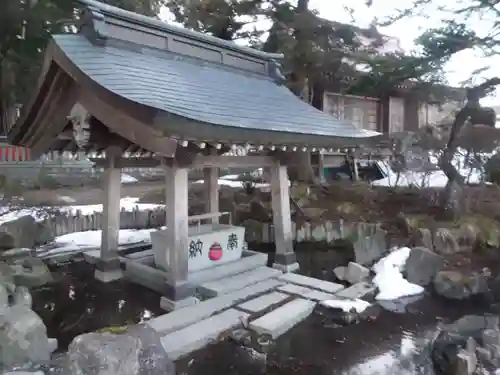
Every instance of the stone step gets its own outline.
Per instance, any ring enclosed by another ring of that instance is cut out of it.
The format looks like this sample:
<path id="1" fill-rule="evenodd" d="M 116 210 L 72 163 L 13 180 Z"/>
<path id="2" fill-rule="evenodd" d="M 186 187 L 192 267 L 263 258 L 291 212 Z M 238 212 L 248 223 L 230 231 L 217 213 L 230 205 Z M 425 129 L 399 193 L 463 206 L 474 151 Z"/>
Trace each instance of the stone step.
<path id="1" fill-rule="evenodd" d="M 125 258 L 137 260 L 138 259 L 150 257 L 154 257 L 154 251 L 151 249 L 147 249 L 149 250 L 145 250 L 137 252 L 124 255 Z"/>
<path id="2" fill-rule="evenodd" d="M 194 351 L 201 349 L 219 338 L 221 334 L 231 329 L 246 325 L 249 315 L 247 313 L 233 309 L 229 309 L 219 314 L 203 320 L 179 330 L 168 334 L 161 338 L 162 345 L 168 356 L 172 360 L 176 360 Z"/>
<path id="3" fill-rule="evenodd" d="M 171 332 L 182 328 L 220 312 L 248 299 L 258 295 L 275 289 L 279 286 L 283 284 L 283 282 L 275 279 L 271 279 L 248 286 L 240 290 L 218 297 L 207 300 L 191 306 L 182 308 L 161 316 L 149 320 L 146 324 L 161 333 Z"/>
<path id="4" fill-rule="evenodd" d="M 298 285 L 292 284 L 286 284 L 277 288 L 280 291 L 286 293 L 290 295 L 296 295 L 304 298 L 310 300 L 319 302 L 327 300 L 335 299 L 335 296 L 333 294 L 327 293 L 317 290 L 312 289 Z"/>
<path id="5" fill-rule="evenodd" d="M 238 305 L 238 309 L 248 312 L 253 313 L 257 313 L 261 311 L 265 310 L 275 305 L 279 304 L 288 298 L 290 298 L 290 296 L 286 294 L 277 292 L 270 292 L 272 293 L 265 294 L 252 300 L 243 303 Z"/>
<path id="6" fill-rule="evenodd" d="M 333 294 L 337 293 L 345 287 L 343 285 L 330 282 L 294 273 L 287 273 L 279 277 L 279 279 L 289 283 L 295 284 L 307 287 L 313 289 L 321 290 L 321 291 Z"/>
<path id="7" fill-rule="evenodd" d="M 363 298 L 374 293 L 376 291 L 376 287 L 374 284 L 367 282 L 359 282 L 347 288 L 342 290 L 336 294 L 337 297 L 353 299 Z"/>
<path id="8" fill-rule="evenodd" d="M 304 299 L 296 299 L 253 321 L 249 323 L 249 328 L 259 334 L 267 334 L 275 339 L 288 331 L 305 319 L 312 313 L 317 303 Z"/>
<path id="9" fill-rule="evenodd" d="M 230 293 L 244 288 L 247 286 L 272 278 L 282 275 L 281 271 L 268 267 L 261 267 L 249 271 L 225 278 L 201 284 L 198 289 L 201 294 L 208 297 L 214 297 Z"/>
<path id="10" fill-rule="evenodd" d="M 83 254 L 82 254 L 85 261 L 86 262 L 90 264 L 96 264 L 100 258 L 100 249 L 96 249 L 92 250 L 84 251 Z"/>

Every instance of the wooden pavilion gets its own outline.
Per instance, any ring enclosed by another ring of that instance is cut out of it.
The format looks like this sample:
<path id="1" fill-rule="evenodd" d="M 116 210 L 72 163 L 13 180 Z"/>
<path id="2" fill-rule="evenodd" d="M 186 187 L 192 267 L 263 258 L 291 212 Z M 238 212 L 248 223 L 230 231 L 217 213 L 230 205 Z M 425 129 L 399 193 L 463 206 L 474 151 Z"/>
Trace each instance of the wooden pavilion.
<path id="1" fill-rule="evenodd" d="M 106 282 L 120 277 L 120 262 L 117 254 L 119 233 L 121 169 L 128 167 L 163 165 L 165 170 L 167 245 L 170 250 L 168 281 L 164 293 L 172 301 L 186 300 L 194 293 L 188 281 L 188 169 L 204 168 L 207 196 L 206 209 L 208 213 L 218 213 L 218 167 L 262 167 L 270 169 L 276 250 L 275 267 L 285 271 L 297 270 L 292 238 L 287 169 L 297 152 L 320 150 L 355 146 L 378 133 L 355 128 L 352 124 L 336 120 L 295 97 L 283 84 L 284 78 L 279 61 L 283 56 L 238 46 L 223 40 L 163 23 L 159 20 L 143 16 L 91 0 L 81 0 L 85 7 L 78 34 L 53 35 L 45 54 L 45 59 L 38 87 L 19 120 L 9 131 L 8 138 L 12 144 L 31 149 L 32 158 L 49 151 L 102 153 L 105 167 L 104 182 L 105 197 L 101 255 L 96 265 L 96 277 Z M 259 151 L 258 155 L 228 156 L 223 154 L 236 145 L 248 145 Z M 219 216 L 214 214 L 212 219 L 215 223 Z"/>

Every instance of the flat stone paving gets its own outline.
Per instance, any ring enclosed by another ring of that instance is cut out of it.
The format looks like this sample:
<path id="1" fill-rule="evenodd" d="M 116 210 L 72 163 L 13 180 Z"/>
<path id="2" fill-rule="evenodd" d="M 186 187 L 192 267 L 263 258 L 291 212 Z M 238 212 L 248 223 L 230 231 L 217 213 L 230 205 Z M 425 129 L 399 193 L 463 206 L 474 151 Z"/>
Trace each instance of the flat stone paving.
<path id="1" fill-rule="evenodd" d="M 162 343 L 169 356 L 174 360 L 201 348 L 218 339 L 220 335 L 238 327 L 244 326 L 258 334 L 267 334 L 274 338 L 281 336 L 309 316 L 313 311 L 318 302 L 339 298 L 360 298 L 374 291 L 374 285 L 365 282 L 356 284 L 346 289 L 341 285 L 296 274 L 284 274 L 280 271 L 266 267 L 260 267 L 253 270 L 203 284 L 202 289 L 217 296 L 197 304 L 180 309 L 150 320 L 146 323 L 162 335 Z M 251 315 L 270 310 L 264 315 L 252 320 Z"/>
<path id="2" fill-rule="evenodd" d="M 342 290 L 335 295 L 338 297 L 353 299 L 362 298 L 366 296 L 375 292 L 376 286 L 371 283 L 367 282 L 359 282 L 347 288 Z"/>
<path id="3" fill-rule="evenodd" d="M 271 312 L 249 323 L 249 328 L 260 334 L 268 334 L 274 339 L 280 336 L 308 317 L 313 311 L 316 305 L 315 302 L 303 299 L 298 299 L 291 301 Z"/>
<path id="4" fill-rule="evenodd" d="M 161 338 L 161 342 L 163 347 L 170 359 L 175 360 L 194 351 L 201 349 L 213 341 L 218 339 L 221 334 L 227 331 L 244 325 L 250 316 L 247 313 L 233 309 L 229 309 L 219 314 L 203 320 L 184 328 L 166 335 Z"/>
<path id="5" fill-rule="evenodd" d="M 267 309 L 282 302 L 288 298 L 290 298 L 290 296 L 286 294 L 277 292 L 272 292 L 267 294 L 266 294 L 246 302 L 239 305 L 238 306 L 239 309 L 253 313 L 257 313 Z"/>
<path id="6" fill-rule="evenodd" d="M 292 284 L 286 284 L 277 288 L 279 289 L 277 290 L 287 293 L 291 295 L 296 295 L 302 297 L 306 299 L 315 301 L 320 302 L 326 300 L 334 299 L 336 297 L 332 294 L 326 293 L 318 290 L 314 290 L 309 288 L 298 285 Z"/>
<path id="7" fill-rule="evenodd" d="M 329 293 L 334 294 L 345 288 L 343 285 L 330 282 L 293 273 L 287 273 L 283 275 L 278 278 L 288 283 L 296 284 Z"/>
<path id="8" fill-rule="evenodd" d="M 232 276 L 217 280 L 205 283 L 200 285 L 199 289 L 202 294 L 213 297 L 223 295 L 243 288 L 261 281 L 282 275 L 281 271 L 268 267 L 264 266 Z"/>
<path id="9" fill-rule="evenodd" d="M 284 283 L 275 279 L 271 279 L 263 281 L 226 295 L 209 299 L 198 304 L 176 310 L 164 315 L 149 320 L 146 324 L 159 332 L 164 333 L 171 332 L 189 325 L 222 311 L 257 295 L 273 290 Z"/>

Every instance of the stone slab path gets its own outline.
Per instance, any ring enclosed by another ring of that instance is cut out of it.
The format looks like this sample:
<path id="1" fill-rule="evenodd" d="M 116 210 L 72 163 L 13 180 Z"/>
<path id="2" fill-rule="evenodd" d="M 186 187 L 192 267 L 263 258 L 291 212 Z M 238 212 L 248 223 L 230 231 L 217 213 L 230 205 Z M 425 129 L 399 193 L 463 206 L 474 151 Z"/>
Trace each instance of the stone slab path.
<path id="1" fill-rule="evenodd" d="M 367 283 L 362 283 L 346 288 L 339 284 L 291 273 L 285 274 L 278 270 L 266 267 L 258 267 L 252 270 L 206 283 L 200 286 L 200 292 L 213 297 L 195 305 L 189 306 L 152 319 L 145 324 L 157 331 L 162 337 L 162 345 L 169 356 L 174 360 L 181 358 L 212 343 L 217 342 L 236 328 L 245 328 L 259 335 L 264 334 L 269 335 L 274 339 L 284 334 L 308 317 L 312 313 L 318 302 L 326 300 L 344 298 L 360 298 L 373 292 L 373 286 Z"/>

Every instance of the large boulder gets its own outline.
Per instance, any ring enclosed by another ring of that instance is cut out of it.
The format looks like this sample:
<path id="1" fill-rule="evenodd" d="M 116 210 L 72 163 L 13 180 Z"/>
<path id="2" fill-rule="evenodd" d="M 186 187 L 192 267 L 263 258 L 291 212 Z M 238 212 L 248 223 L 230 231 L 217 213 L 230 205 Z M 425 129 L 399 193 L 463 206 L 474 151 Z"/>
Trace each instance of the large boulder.
<path id="1" fill-rule="evenodd" d="M 10 221 L 5 222 L 0 225 L 0 251 L 15 248 L 32 248 L 38 245 L 52 241 L 54 238 L 49 227 L 44 223 L 36 222 L 34 218 L 30 215 L 24 215 Z"/>
<path id="2" fill-rule="evenodd" d="M 335 276 L 340 280 L 349 282 L 351 284 L 355 284 L 364 281 L 369 277 L 371 273 L 369 269 L 365 267 L 354 262 L 349 262 L 348 267 L 335 267 L 334 272 Z"/>
<path id="3" fill-rule="evenodd" d="M 423 247 L 417 247 L 412 249 L 406 263 L 405 267 L 406 279 L 410 282 L 422 286 L 427 286 L 432 282 L 437 274 L 444 267 L 444 259 L 440 256 L 427 248 Z"/>
<path id="4" fill-rule="evenodd" d="M 456 270 L 447 270 L 438 272 L 433 282 L 434 289 L 437 294 L 446 298 L 451 299 L 462 300 L 470 298 L 474 296 L 483 295 L 487 295 L 489 292 L 489 284 L 488 275 L 482 272 L 476 273 L 467 273 Z"/>
<path id="5" fill-rule="evenodd" d="M 6 310 L 1 318 L 0 325 L 0 365 L 6 368 L 12 368 L 17 365 L 21 365 L 28 362 L 42 364 L 48 364 L 53 346 L 50 342 L 47 333 L 46 327 L 41 319 L 37 314 L 24 304 L 19 304 L 10 307 Z"/>
<path id="6" fill-rule="evenodd" d="M 463 367 L 469 368 L 474 367 L 476 362 L 476 353 L 480 353 L 484 349 L 490 350 L 491 343 L 486 342 L 485 337 L 485 333 L 494 332 L 497 342 L 499 330 L 498 322 L 499 322 L 498 316 L 484 316 L 468 315 L 463 317 L 451 324 L 443 326 L 431 344 L 431 356 L 436 375 L 458 375 L 472 373 L 467 371 L 463 371 Z M 478 347 L 478 343 L 482 343 L 482 347 Z M 467 366 L 462 366 L 464 361 Z"/>
<path id="7" fill-rule="evenodd" d="M 387 243 L 387 233 L 379 224 L 365 223 L 357 223 L 350 233 L 347 234 L 346 239 L 350 240 L 352 243 L 355 255 L 355 262 L 361 265 L 368 265 L 381 258 L 386 253 L 388 248 Z"/>
<path id="8" fill-rule="evenodd" d="M 73 340 L 68 349 L 68 366 L 72 375 L 175 375 L 175 365 L 167 356 L 156 331 L 143 325 L 126 328 L 123 333 L 95 332 L 80 335 Z"/>

